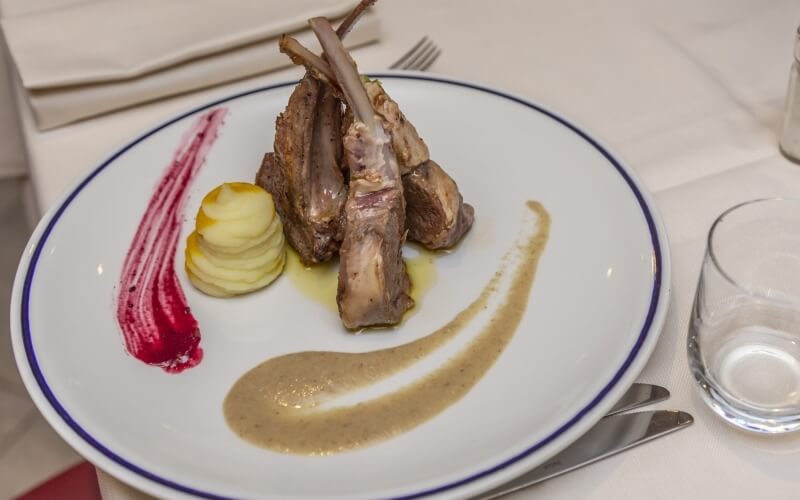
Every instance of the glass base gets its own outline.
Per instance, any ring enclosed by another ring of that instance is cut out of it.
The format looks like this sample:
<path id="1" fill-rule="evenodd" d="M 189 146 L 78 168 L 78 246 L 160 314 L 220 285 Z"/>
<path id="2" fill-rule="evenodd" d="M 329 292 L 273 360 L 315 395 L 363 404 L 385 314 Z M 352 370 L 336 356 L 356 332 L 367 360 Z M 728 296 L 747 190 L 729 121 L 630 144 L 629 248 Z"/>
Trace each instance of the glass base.
<path id="1" fill-rule="evenodd" d="M 741 412 L 733 406 L 711 387 L 700 382 L 701 394 L 704 400 L 712 410 L 730 424 L 744 430 L 765 434 L 775 434 L 791 432 L 800 430 L 800 416 L 791 418 L 785 417 L 778 419 L 769 419 L 757 417 L 748 413 L 746 414 Z"/>
<path id="2" fill-rule="evenodd" d="M 776 434 L 796 431 L 800 430 L 800 407 L 794 408 L 758 407 L 730 394 L 716 382 L 712 381 L 699 361 L 699 353 L 694 350 L 690 342 L 689 349 L 690 368 L 698 384 L 703 399 L 710 408 L 727 422 L 743 430 L 765 434 Z"/>

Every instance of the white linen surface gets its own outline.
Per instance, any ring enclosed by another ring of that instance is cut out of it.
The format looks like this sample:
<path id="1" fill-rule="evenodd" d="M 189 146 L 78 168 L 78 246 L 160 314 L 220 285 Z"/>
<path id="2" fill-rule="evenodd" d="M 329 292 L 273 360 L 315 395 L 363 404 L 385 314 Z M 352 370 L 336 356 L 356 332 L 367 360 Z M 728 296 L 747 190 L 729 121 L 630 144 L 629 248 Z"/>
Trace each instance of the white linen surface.
<path id="1" fill-rule="evenodd" d="M 24 150 L 13 99 L 10 74 L 5 56 L 0 43 L 0 179 L 23 176 L 27 170 L 25 165 Z"/>
<path id="2" fill-rule="evenodd" d="M 11 72 L 2 40 L 0 40 L 0 179 L 23 176 L 27 171 L 21 135 L 19 129 L 17 116 L 13 99 Z"/>
<path id="3" fill-rule="evenodd" d="M 275 50 L 277 37 L 284 33 L 292 33 L 305 44 L 316 47 L 315 39 L 307 27 L 307 18 L 317 16 L 339 18 L 352 8 L 351 0 L 298 0 L 290 1 L 238 0 L 95 0 L 15 15 L 6 14 L 0 21 L 11 56 L 39 128 L 45 130 L 91 116 L 163 97 L 239 79 L 290 65 L 289 59 Z M 357 46 L 376 40 L 380 30 L 375 15 L 368 15 L 358 23 L 346 40 L 348 46 Z"/>

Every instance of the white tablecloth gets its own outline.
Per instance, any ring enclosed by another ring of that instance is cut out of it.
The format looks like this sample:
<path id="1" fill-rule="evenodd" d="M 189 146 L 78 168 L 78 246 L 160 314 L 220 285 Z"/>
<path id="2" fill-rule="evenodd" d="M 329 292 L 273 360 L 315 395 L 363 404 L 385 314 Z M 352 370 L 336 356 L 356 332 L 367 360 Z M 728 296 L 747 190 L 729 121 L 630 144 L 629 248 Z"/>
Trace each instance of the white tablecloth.
<path id="1" fill-rule="evenodd" d="M 0 40 L 0 179 L 24 175 L 26 171 L 24 153 L 21 136 L 19 130 L 12 90 L 12 77 L 2 40 Z"/>
<path id="2" fill-rule="evenodd" d="M 657 407 L 688 410 L 697 419 L 691 428 L 525 491 L 513 498 L 583 499 L 766 498 L 800 498 L 800 434 L 768 438 L 749 435 L 724 425 L 702 404 L 687 367 L 685 348 L 686 330 L 707 230 L 716 214 L 735 203 L 759 196 L 800 196 L 800 167 L 779 155 L 777 145 L 795 30 L 800 22 L 800 4 L 795 0 L 603 0 L 507 0 L 491 2 L 476 0 L 383 0 L 380 11 L 385 28 L 382 43 L 356 51 L 361 69 L 382 68 L 424 34 L 430 34 L 445 51 L 434 71 L 511 90 L 565 113 L 607 143 L 627 161 L 653 193 L 666 223 L 673 261 L 673 300 L 661 338 L 639 380 L 669 387 L 673 398 Z M 35 190 L 42 208 L 47 208 L 75 177 L 139 131 L 193 105 L 262 83 L 299 75 L 296 71 L 286 71 L 114 114 L 46 133 L 36 133 L 29 116 L 22 113 Z M 104 481 L 105 495 L 120 497 L 123 491 Z"/>

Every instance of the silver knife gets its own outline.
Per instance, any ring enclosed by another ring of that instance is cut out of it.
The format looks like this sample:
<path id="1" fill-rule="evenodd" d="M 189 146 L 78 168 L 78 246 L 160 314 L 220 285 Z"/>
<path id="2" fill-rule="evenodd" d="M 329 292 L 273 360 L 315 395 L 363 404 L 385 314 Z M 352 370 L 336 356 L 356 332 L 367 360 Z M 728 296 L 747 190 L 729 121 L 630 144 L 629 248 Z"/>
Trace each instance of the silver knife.
<path id="1" fill-rule="evenodd" d="M 646 406 L 668 399 L 670 395 L 669 391 L 663 387 L 655 385 L 640 383 L 633 383 L 620 399 L 605 416 L 609 416 Z"/>
<path id="2" fill-rule="evenodd" d="M 689 426 L 693 421 L 693 417 L 684 411 L 649 411 L 605 417 L 580 438 L 549 461 L 513 480 L 476 497 L 482 500 L 493 499 L 560 475 L 611 456 L 641 444 Z"/>

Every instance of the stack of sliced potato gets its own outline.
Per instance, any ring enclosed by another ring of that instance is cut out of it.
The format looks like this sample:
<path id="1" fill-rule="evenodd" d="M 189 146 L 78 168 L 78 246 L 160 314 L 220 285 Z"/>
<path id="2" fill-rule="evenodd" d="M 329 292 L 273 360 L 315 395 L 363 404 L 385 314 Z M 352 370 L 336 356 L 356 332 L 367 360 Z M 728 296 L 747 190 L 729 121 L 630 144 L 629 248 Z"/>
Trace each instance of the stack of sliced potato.
<path id="1" fill-rule="evenodd" d="M 194 286 L 206 294 L 219 297 L 226 297 L 248 293 L 264 287 L 277 278 L 283 270 L 285 259 L 284 237 L 281 221 L 277 216 L 271 195 L 256 185 L 245 183 L 226 183 L 214 189 L 204 197 L 197 215 L 195 231 L 189 235 L 185 252 L 187 273 Z"/>

